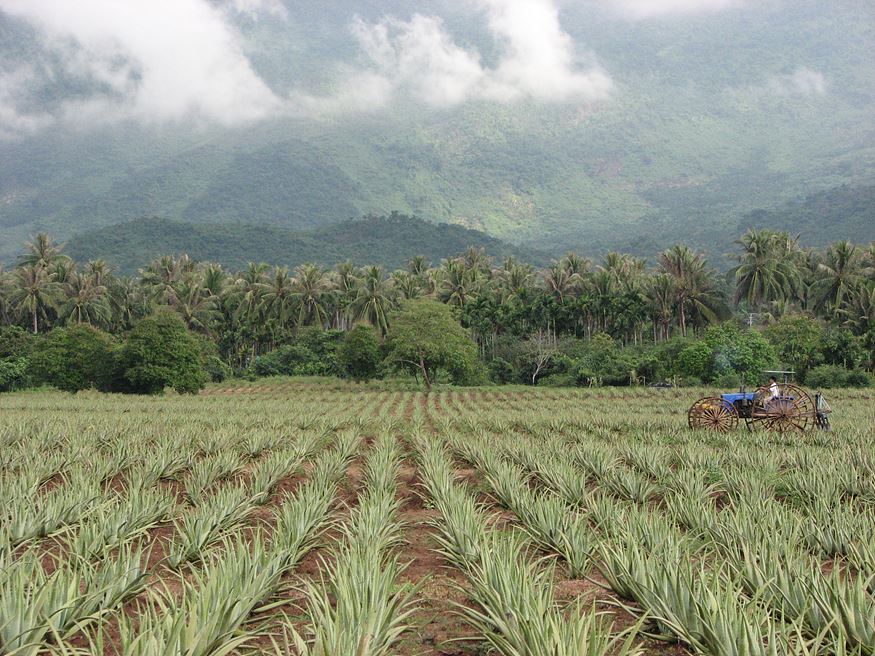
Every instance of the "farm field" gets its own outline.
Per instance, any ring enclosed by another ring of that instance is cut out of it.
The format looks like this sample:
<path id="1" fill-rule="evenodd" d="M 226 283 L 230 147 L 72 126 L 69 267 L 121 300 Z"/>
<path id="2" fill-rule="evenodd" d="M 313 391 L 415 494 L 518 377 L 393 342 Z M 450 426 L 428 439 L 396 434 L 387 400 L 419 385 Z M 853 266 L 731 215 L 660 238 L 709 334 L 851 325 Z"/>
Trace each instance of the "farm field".
<path id="1" fill-rule="evenodd" d="M 39 391 L 0 395 L 0 654 L 121 654 L 139 656 L 196 656 L 255 653 L 336 656 L 415 655 L 597 656 L 602 654 L 823 655 L 875 655 L 875 400 L 870 389 L 829 392 L 834 431 L 786 435 L 740 430 L 723 436 L 687 429 L 686 408 L 712 390 L 456 388 L 426 393 L 307 379 L 213 385 L 198 396 L 133 397 Z"/>

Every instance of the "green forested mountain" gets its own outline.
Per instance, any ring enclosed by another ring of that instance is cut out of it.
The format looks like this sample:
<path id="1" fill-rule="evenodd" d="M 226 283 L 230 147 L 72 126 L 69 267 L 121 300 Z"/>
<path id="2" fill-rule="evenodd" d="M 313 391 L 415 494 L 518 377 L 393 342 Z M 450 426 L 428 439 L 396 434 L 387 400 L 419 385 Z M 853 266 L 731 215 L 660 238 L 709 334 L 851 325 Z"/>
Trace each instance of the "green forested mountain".
<path id="1" fill-rule="evenodd" d="M 787 230 L 791 233 L 800 235 L 802 241 L 813 246 L 822 246 L 831 241 L 845 239 L 863 243 L 875 240 L 875 184 L 853 187 L 843 186 L 812 194 L 802 199 L 792 201 L 781 207 L 771 210 L 756 210 L 745 215 L 737 227 L 740 233 L 750 228 L 765 225 Z"/>
<path id="2" fill-rule="evenodd" d="M 0 166 L 0 260 L 8 260 L 28 236 L 45 229 L 61 239 L 150 215 L 196 224 L 191 233 L 206 236 L 205 224 L 244 243 L 254 239 L 251 229 L 228 227 L 260 224 L 288 231 L 309 231 L 368 214 L 400 213 L 477 229 L 494 237 L 557 254 L 570 249 L 592 255 L 613 247 L 647 255 L 678 240 L 717 254 L 725 252 L 757 209 L 756 224 L 793 229 L 793 212 L 813 210 L 804 220 L 805 242 L 822 243 L 847 235 L 861 242 L 875 238 L 874 223 L 848 205 L 851 215 L 839 217 L 830 199 L 871 182 L 875 164 L 875 10 L 868 0 L 770 0 L 732 4 L 723 11 L 628 21 L 589 1 L 559 3 L 561 26 L 574 39 L 580 58 L 595 60 L 614 85 L 604 100 L 549 102 L 525 99 L 505 104 L 477 97 L 456 105 L 422 104 L 400 94 L 383 106 L 355 111 L 280 111 L 260 120 L 225 127 L 209 121 L 90 121 L 85 117 L 1 131 Z M 494 63 L 500 45 L 466 4 L 444 0 L 416 9 L 401 1 L 308 3 L 285 1 L 284 16 L 235 17 L 251 66 L 279 97 L 293 97 L 301 88 L 314 95 L 334 92 L 346 67 L 357 66 L 363 56 L 349 28 L 355 17 L 374 22 L 389 14 L 407 22 L 416 11 L 437 14 L 456 44 L 479 52 L 485 66 Z M 0 9 L 0 57 L 11 71 L 54 65 L 39 59 L 31 27 Z M 58 116 L 59 97 L 77 98 L 106 81 L 53 76 L 51 84 L 33 91 L 34 102 Z M 813 193 L 836 218 L 831 225 L 815 219 L 820 211 L 804 199 Z M 265 251 L 264 260 L 283 260 Z M 0 111 L 6 93 L 0 84 Z M 169 250 L 194 250 L 179 244 Z"/>
<path id="3" fill-rule="evenodd" d="M 331 266 L 348 260 L 358 264 L 381 264 L 390 269 L 402 267 L 407 259 L 415 255 L 423 255 L 433 264 L 458 254 L 469 247 L 483 248 L 486 253 L 498 259 L 514 256 L 539 265 L 546 264 L 546 256 L 533 250 L 516 247 L 479 232 L 454 225 L 430 223 L 415 217 L 394 215 L 346 221 L 312 231 L 294 231 L 279 227 L 253 224 L 199 224 L 155 218 L 144 218 L 78 235 L 69 241 L 64 252 L 80 262 L 102 258 L 122 274 L 130 274 L 145 266 L 153 259 L 167 254 L 186 253 L 195 260 L 219 263 L 231 270 L 242 270 L 250 262 L 265 262 L 292 267 L 306 263 Z"/>

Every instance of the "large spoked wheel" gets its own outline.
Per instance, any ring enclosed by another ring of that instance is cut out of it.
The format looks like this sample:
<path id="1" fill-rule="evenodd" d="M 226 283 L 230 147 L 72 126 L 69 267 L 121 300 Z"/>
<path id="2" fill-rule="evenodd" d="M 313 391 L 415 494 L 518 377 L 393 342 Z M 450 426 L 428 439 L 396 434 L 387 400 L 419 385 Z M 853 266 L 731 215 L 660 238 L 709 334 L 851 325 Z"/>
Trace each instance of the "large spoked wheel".
<path id="1" fill-rule="evenodd" d="M 802 433 L 814 427 L 817 415 L 815 404 L 807 392 L 794 385 L 785 384 L 780 386 L 780 393 L 777 397 L 773 397 L 767 392 L 759 394 L 755 398 L 751 413 L 751 426 L 756 429 L 760 429 L 782 433 L 797 432 Z"/>
<path id="2" fill-rule="evenodd" d="M 688 422 L 691 429 L 703 429 L 718 432 L 728 432 L 737 428 L 739 418 L 736 408 L 731 404 L 718 397 L 705 397 L 695 402 L 691 407 L 688 413 Z"/>

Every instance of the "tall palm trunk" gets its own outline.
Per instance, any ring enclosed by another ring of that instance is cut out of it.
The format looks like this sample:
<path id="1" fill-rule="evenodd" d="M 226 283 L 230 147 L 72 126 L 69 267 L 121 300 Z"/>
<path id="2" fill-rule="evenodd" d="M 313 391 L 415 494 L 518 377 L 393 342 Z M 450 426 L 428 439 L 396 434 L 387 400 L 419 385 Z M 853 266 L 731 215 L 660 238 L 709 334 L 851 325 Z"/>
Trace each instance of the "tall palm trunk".
<path id="1" fill-rule="evenodd" d="M 686 322 L 685 305 L 686 299 L 685 295 L 682 295 L 679 300 L 679 326 L 681 330 L 682 337 L 686 337 Z"/>

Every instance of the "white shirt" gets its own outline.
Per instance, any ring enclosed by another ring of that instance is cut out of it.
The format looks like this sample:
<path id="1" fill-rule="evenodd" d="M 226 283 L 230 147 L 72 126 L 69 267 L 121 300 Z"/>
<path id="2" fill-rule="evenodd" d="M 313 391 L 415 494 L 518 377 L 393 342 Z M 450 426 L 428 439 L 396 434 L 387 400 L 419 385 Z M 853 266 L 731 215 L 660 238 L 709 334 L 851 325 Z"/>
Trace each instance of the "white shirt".
<path id="1" fill-rule="evenodd" d="M 777 383 L 776 382 L 772 382 L 769 388 L 771 393 L 771 398 L 776 398 L 780 396 L 781 394 L 780 389 Z"/>

